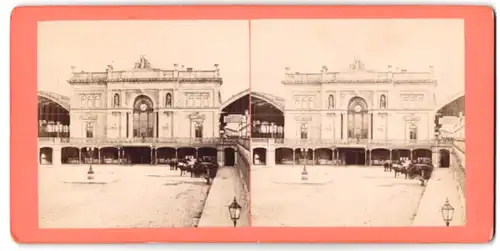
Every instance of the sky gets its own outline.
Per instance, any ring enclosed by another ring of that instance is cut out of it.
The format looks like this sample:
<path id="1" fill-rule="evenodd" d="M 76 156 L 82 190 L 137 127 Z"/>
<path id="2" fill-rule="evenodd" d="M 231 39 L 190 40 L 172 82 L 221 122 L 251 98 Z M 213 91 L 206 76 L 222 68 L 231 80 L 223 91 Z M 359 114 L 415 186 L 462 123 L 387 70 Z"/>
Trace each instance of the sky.
<path id="1" fill-rule="evenodd" d="M 38 26 L 38 89 L 69 96 L 71 92 L 71 86 L 66 82 L 71 76 L 71 67 L 74 66 L 76 71 L 97 71 L 104 72 L 107 65 L 112 64 L 115 70 L 131 70 L 142 54 L 148 59 L 153 67 L 167 70 L 172 69 L 175 63 L 196 69 L 205 70 L 214 69 L 214 64 L 219 64 L 220 73 L 223 80 L 221 91 L 222 99 L 226 100 L 232 95 L 249 88 L 249 34 L 248 21 L 191 20 L 193 21 L 74 21 L 40 22 Z"/>
<path id="2" fill-rule="evenodd" d="M 463 20 L 459 19 L 363 19 L 328 19 L 321 20 L 256 20 L 251 22 L 251 29 L 252 91 L 264 91 L 281 97 L 287 91 L 281 83 L 285 75 L 285 67 L 290 67 L 292 72 L 319 73 L 323 65 L 328 66 L 328 71 L 346 71 L 356 56 L 360 59 L 368 70 L 381 71 L 387 71 L 389 65 L 410 71 L 428 71 L 430 64 L 434 66 L 435 76 L 438 82 L 436 93 L 436 100 L 438 104 L 465 88 L 465 62 L 464 31 Z"/>
<path id="3" fill-rule="evenodd" d="M 414 71 L 429 71 L 429 65 L 433 65 L 438 84 L 435 97 L 439 103 L 464 89 L 464 34 L 463 19 L 336 19 L 310 20 L 251 20 L 251 41 L 249 41 L 248 21 L 206 20 L 178 21 L 72 21 L 40 22 L 38 28 L 38 77 L 39 89 L 70 96 L 71 88 L 66 81 L 71 76 L 71 66 L 75 66 L 76 71 L 105 71 L 107 64 L 112 64 L 115 70 L 130 70 L 141 55 L 145 55 L 154 68 L 172 69 L 174 63 L 197 69 L 211 69 L 218 63 L 224 83 L 221 89 L 223 101 L 249 87 L 249 62 L 251 58 L 252 90 L 282 96 L 286 90 L 281 83 L 287 66 L 294 72 L 304 72 L 319 73 L 322 65 L 328 66 L 329 71 L 346 71 L 355 57 L 359 58 L 369 70 L 386 71 L 388 65 Z"/>

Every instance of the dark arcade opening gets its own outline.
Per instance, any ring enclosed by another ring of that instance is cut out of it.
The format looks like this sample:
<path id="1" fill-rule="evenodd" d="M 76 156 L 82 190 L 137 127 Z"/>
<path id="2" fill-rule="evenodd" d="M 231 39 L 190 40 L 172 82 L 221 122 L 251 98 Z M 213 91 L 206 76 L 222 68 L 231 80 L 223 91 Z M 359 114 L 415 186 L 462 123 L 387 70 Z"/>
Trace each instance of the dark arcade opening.
<path id="1" fill-rule="evenodd" d="M 248 122 L 244 119 L 249 111 L 250 95 L 248 94 L 232 102 L 222 109 L 219 121 L 220 125 L 220 130 L 224 131 L 225 137 L 232 138 L 241 137 L 245 137 L 249 136 L 245 132 L 248 126 Z"/>
<path id="2" fill-rule="evenodd" d="M 315 155 L 316 163 L 314 164 L 323 165 L 332 165 L 333 157 L 333 152 L 331 149 L 327 148 L 317 148 L 319 149 L 315 149 Z"/>
<path id="3" fill-rule="evenodd" d="M 175 148 L 165 147 L 160 147 L 162 148 L 157 148 L 157 164 L 167 164 L 169 159 L 175 159 L 176 157 L 176 150 Z"/>
<path id="4" fill-rule="evenodd" d="M 69 111 L 62 106 L 56 102 L 48 98 L 38 95 L 38 137 L 57 137 L 66 138 L 70 136 L 69 130 L 70 120 L 70 115 Z"/>
<path id="5" fill-rule="evenodd" d="M 278 165 L 293 165 L 293 149 L 289 148 L 276 148 L 275 151 L 275 163 Z"/>
<path id="6" fill-rule="evenodd" d="M 212 147 L 203 147 L 198 149 L 198 159 L 202 159 L 200 160 L 206 159 L 210 159 L 210 161 L 217 161 L 217 149 Z"/>
<path id="7" fill-rule="evenodd" d="M 376 166 L 383 165 L 385 162 L 386 161 L 390 160 L 390 150 L 388 149 L 379 148 L 375 149 L 370 150 L 370 154 L 371 164 Z"/>
<path id="8" fill-rule="evenodd" d="M 44 165 L 48 165 L 52 164 L 53 160 L 52 162 L 53 153 L 53 149 L 49 147 L 43 147 L 41 148 L 40 149 L 39 164 Z"/>
<path id="9" fill-rule="evenodd" d="M 229 147 L 224 149 L 224 166 L 234 166 L 236 161 L 235 158 L 235 150 L 233 148 L 229 148 Z"/>
<path id="10" fill-rule="evenodd" d="M 449 168 L 450 166 L 450 153 L 449 151 L 445 149 L 441 149 L 440 152 L 440 165 L 438 165 L 442 168 Z"/>
<path id="11" fill-rule="evenodd" d="M 413 160 L 419 161 L 423 161 L 423 158 L 432 159 L 432 151 L 428 149 L 415 149 L 412 154 Z"/>
<path id="12" fill-rule="evenodd" d="M 255 148 L 253 151 L 253 164 L 256 165 L 266 165 L 267 155 L 267 150 L 264 148 Z"/>
<path id="13" fill-rule="evenodd" d="M 61 163 L 64 164 L 79 164 L 80 162 L 80 152 L 78 148 L 76 147 L 64 147 L 62 148 L 61 149 Z"/>
<path id="14" fill-rule="evenodd" d="M 119 152 L 118 148 L 114 147 L 104 147 L 100 149 L 100 163 L 107 164 L 119 164 Z"/>
<path id="15" fill-rule="evenodd" d="M 178 148 L 177 154 L 177 158 L 180 160 L 183 160 L 187 158 L 185 157 L 189 157 L 196 158 L 196 150 L 195 148 L 187 147 L 181 147 L 183 148 Z"/>
<path id="16" fill-rule="evenodd" d="M 392 160 L 395 161 L 399 161 L 403 159 L 409 159 L 410 157 L 410 150 L 406 149 L 393 149 L 392 152 Z"/>
<path id="17" fill-rule="evenodd" d="M 151 148 L 147 147 L 124 147 L 125 157 L 125 158 L 129 164 L 151 164 L 151 158 L 152 153 Z"/>
<path id="18" fill-rule="evenodd" d="M 91 158 L 93 164 L 99 164 L 98 153 L 99 149 L 97 148 L 93 148 L 93 151 L 87 151 L 87 149 L 88 148 L 84 147 L 80 149 L 81 153 L 81 162 L 79 163 L 90 164 L 91 162 Z"/>
<path id="19" fill-rule="evenodd" d="M 344 161 L 346 166 L 347 165 L 365 165 L 366 163 L 366 158 L 365 149 L 359 148 L 339 148 L 340 155 L 343 156 Z"/>
<path id="20" fill-rule="evenodd" d="M 305 154 L 304 155 L 301 148 L 297 148 L 296 150 L 295 148 L 295 160 L 296 164 L 301 164 L 301 165 L 305 164 L 309 165 L 313 164 L 313 149 L 307 149 L 307 153 Z"/>
<path id="21" fill-rule="evenodd" d="M 252 94 L 251 103 L 252 138 L 275 138 L 282 139 L 285 137 L 284 132 L 285 119 L 284 118 L 284 113 L 274 105 Z"/>

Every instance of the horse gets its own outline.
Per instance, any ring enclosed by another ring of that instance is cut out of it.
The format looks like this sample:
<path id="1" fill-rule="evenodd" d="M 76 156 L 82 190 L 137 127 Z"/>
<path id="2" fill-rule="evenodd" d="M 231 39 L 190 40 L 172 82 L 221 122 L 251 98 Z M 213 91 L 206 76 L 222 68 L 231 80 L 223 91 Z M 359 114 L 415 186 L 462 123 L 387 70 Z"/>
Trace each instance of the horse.
<path id="1" fill-rule="evenodd" d="M 398 175 L 400 173 L 405 175 L 405 179 L 409 178 L 408 177 L 408 174 L 407 169 L 403 164 L 403 163 L 399 162 L 401 163 L 394 163 L 391 165 L 391 169 L 394 170 L 394 177 L 396 178 Z"/>
<path id="2" fill-rule="evenodd" d="M 383 165 L 384 167 L 384 172 L 391 172 L 391 165 L 390 161 L 385 161 Z"/>
<path id="3" fill-rule="evenodd" d="M 178 169 L 180 169 L 180 176 L 182 176 L 185 174 L 183 173 L 189 172 L 187 173 L 191 172 L 191 168 L 193 167 L 189 164 L 187 160 L 179 160 L 177 166 Z"/>
<path id="4" fill-rule="evenodd" d="M 170 159 L 169 161 L 168 159 L 168 164 L 170 168 L 170 170 L 177 170 L 178 168 L 178 160 L 176 159 Z"/>

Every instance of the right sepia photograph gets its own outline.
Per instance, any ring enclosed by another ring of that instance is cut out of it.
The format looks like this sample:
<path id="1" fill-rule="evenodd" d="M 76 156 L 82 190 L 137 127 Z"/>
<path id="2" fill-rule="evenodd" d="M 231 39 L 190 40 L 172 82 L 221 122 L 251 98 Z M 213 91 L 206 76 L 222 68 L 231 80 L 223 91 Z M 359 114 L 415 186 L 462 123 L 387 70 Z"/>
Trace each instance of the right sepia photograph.
<path id="1" fill-rule="evenodd" d="M 465 213 L 465 60 L 464 21 L 460 19 L 328 19 L 288 20 L 251 20 L 251 162 L 251 222 L 254 227 L 358 227 L 465 226 Z"/>

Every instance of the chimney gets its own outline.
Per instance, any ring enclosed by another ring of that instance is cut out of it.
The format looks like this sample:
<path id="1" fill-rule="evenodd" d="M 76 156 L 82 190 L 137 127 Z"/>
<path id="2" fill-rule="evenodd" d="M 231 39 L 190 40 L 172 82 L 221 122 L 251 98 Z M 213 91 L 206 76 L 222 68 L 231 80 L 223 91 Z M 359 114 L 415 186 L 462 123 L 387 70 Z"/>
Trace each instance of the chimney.
<path id="1" fill-rule="evenodd" d="M 109 71 L 113 71 L 113 69 L 114 69 L 112 65 L 110 64 L 111 65 L 107 65 L 106 71 L 109 72 Z"/>
<path id="2" fill-rule="evenodd" d="M 176 62 L 174 65 L 173 63 L 174 69 L 174 71 L 177 71 L 178 69 L 178 65 Z"/>
<path id="3" fill-rule="evenodd" d="M 192 72 L 193 70 L 193 68 L 189 67 L 190 68 L 186 68 L 187 73 L 188 72 Z"/>
<path id="4" fill-rule="evenodd" d="M 434 78 L 434 67 L 435 66 L 431 65 L 429 67 L 429 74 L 430 78 Z"/>
<path id="5" fill-rule="evenodd" d="M 324 66 L 323 64 L 321 72 L 326 73 L 328 72 L 328 68 L 325 64 Z"/>
<path id="6" fill-rule="evenodd" d="M 288 74 L 290 73 L 290 67 L 285 67 L 285 73 Z"/>
<path id="7" fill-rule="evenodd" d="M 219 70 L 218 66 L 219 68 L 219 64 L 214 64 L 215 70 L 218 71 Z"/>
<path id="8" fill-rule="evenodd" d="M 388 72 L 392 72 L 392 65 L 388 65 Z"/>

